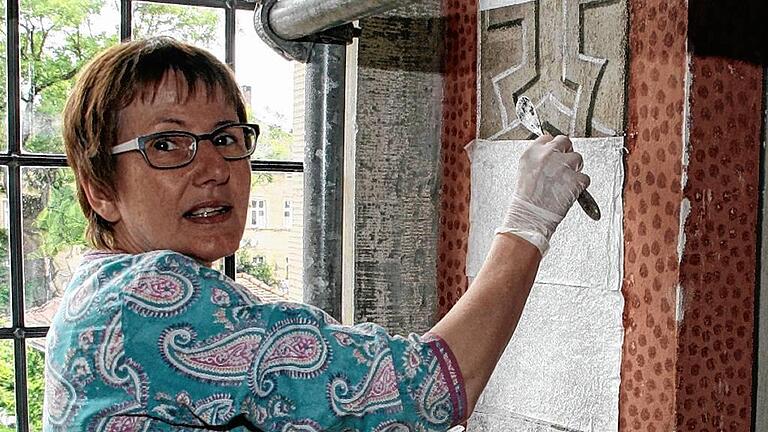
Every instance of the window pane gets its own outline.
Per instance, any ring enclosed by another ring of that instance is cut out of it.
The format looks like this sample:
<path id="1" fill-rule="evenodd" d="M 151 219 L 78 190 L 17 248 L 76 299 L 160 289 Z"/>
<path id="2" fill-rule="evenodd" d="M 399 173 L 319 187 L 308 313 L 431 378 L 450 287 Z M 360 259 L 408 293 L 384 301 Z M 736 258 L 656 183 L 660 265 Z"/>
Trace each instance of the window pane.
<path id="1" fill-rule="evenodd" d="M 49 326 L 58 306 L 59 299 L 77 266 L 86 247 L 85 236 L 86 222 L 77 200 L 73 172 L 68 168 L 26 168 L 22 170 L 23 230 L 25 310 L 25 318 L 27 326 Z"/>
<path id="2" fill-rule="evenodd" d="M 251 159 L 303 161 L 303 113 L 304 109 L 303 80 L 303 67 L 282 57 L 262 42 L 254 30 L 253 21 L 253 11 L 238 11 L 236 17 L 237 25 L 235 65 L 237 79 L 242 88 L 251 121 L 260 124 L 261 132 L 256 150 Z"/>
<path id="3" fill-rule="evenodd" d="M 21 0 L 19 17 L 20 47 L 21 104 L 22 146 L 27 152 L 46 153 L 64 153 L 60 132 L 61 124 L 60 114 L 77 71 L 100 50 L 118 42 L 119 13 L 116 2 L 94 0 L 78 3 L 76 7 L 68 7 L 65 14 L 59 0 Z"/>
<path id="4" fill-rule="evenodd" d="M 15 431 L 16 418 L 15 413 L 15 392 L 14 349 L 12 340 L 0 340 L 0 432 L 10 432 Z"/>
<path id="5" fill-rule="evenodd" d="M 11 323 L 10 286 L 10 265 L 9 242 L 9 204 L 7 192 L 7 167 L 0 167 L 0 327 L 9 327 Z"/>
<path id="6" fill-rule="evenodd" d="M 42 431 L 43 403 L 45 385 L 44 387 L 45 338 L 26 339 L 27 375 L 27 392 L 28 404 L 29 430 L 32 432 Z"/>
<path id="7" fill-rule="evenodd" d="M 236 254 L 236 280 L 265 301 L 278 300 L 302 301 L 303 295 L 302 270 L 302 253 L 303 249 L 302 230 L 303 175 L 294 173 L 254 173 L 252 177 L 251 204 L 250 212 L 252 221 L 247 225 L 240 249 Z M 293 224 L 286 226 L 283 214 L 286 199 L 292 202 Z M 259 207 L 262 202 L 264 207 Z"/>
<path id="8" fill-rule="evenodd" d="M 216 56 L 220 61 L 225 61 L 224 20 L 224 10 L 204 7 L 188 6 L 143 2 L 135 1 L 133 5 L 132 26 L 132 39 L 139 39 L 156 36 L 168 36 L 206 49 Z"/>

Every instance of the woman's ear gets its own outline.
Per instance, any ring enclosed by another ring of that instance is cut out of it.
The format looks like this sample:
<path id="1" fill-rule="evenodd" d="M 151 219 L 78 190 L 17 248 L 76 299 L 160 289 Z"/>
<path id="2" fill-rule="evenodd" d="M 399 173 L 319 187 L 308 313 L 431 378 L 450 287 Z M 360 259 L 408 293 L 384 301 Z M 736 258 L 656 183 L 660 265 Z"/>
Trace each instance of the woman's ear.
<path id="1" fill-rule="evenodd" d="M 104 190 L 100 187 L 89 180 L 83 182 L 83 188 L 88 201 L 92 209 L 100 216 L 108 222 L 115 223 L 121 219 L 120 211 L 116 203 L 116 197 Z"/>

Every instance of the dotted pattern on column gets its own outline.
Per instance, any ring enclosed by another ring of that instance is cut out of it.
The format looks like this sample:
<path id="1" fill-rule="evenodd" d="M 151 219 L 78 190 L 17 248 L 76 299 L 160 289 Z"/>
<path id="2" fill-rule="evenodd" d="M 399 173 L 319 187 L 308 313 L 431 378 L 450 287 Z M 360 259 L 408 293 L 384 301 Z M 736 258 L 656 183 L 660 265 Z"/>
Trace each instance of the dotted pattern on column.
<path id="1" fill-rule="evenodd" d="M 441 318 L 467 289 L 467 281 L 465 269 L 469 228 L 470 164 L 464 148 L 476 135 L 477 119 L 476 115 L 477 99 L 476 91 L 477 47 L 477 8 L 475 0 L 444 0 L 443 5 L 443 14 L 446 24 L 444 66 L 444 98 L 442 124 L 442 192 L 439 228 L 437 275 L 438 313 Z"/>
<path id="2" fill-rule="evenodd" d="M 675 306 L 678 277 L 678 252 L 679 214 L 682 197 L 681 184 L 681 168 L 686 40 L 687 30 L 687 10 L 684 0 L 630 0 L 630 46 L 627 145 L 629 152 L 626 158 L 626 185 L 624 193 L 625 278 L 622 289 L 625 300 L 624 320 L 625 334 L 621 371 L 619 422 L 619 431 L 672 431 L 674 425 L 676 334 Z"/>
<path id="3" fill-rule="evenodd" d="M 692 64 L 690 161 L 685 195 L 691 202 L 691 212 L 685 226 L 686 244 L 680 271 L 684 297 L 684 317 L 680 325 L 677 368 L 678 376 L 677 431 L 749 431 L 751 426 L 752 373 L 757 231 L 763 84 L 761 67 L 721 58 L 694 58 Z"/>

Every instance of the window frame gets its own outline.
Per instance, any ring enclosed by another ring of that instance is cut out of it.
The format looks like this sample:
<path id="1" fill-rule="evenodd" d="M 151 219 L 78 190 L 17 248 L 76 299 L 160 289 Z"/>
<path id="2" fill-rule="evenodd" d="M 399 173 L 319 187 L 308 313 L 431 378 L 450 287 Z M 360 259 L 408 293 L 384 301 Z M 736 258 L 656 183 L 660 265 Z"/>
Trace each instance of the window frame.
<path id="1" fill-rule="evenodd" d="M 20 432 L 29 432 L 29 425 L 27 371 L 27 345 L 29 339 L 46 337 L 49 327 L 25 326 L 24 281 L 24 257 L 22 243 L 22 168 L 51 168 L 68 167 L 64 154 L 43 154 L 29 153 L 21 149 L 21 87 L 20 83 L 19 20 L 20 0 L 6 0 L 6 14 L 5 21 L 7 40 L 6 44 L 7 108 L 7 150 L 0 152 L 0 166 L 6 169 L 8 211 L 7 218 L 8 223 L 11 314 L 11 327 L 0 327 L 0 343 L 9 340 L 13 341 L 14 351 L 16 430 Z M 241 10 L 255 10 L 256 2 L 236 0 L 141 0 L 150 3 L 173 4 L 183 6 L 201 6 L 224 10 L 225 62 L 234 70 L 236 30 L 236 11 Z M 304 163 L 299 161 L 250 160 L 251 172 L 304 173 Z M 124 41 L 131 40 L 132 0 L 120 0 L 120 21 L 119 40 Z M 225 256 L 224 265 L 225 274 L 235 279 L 235 256 Z"/>

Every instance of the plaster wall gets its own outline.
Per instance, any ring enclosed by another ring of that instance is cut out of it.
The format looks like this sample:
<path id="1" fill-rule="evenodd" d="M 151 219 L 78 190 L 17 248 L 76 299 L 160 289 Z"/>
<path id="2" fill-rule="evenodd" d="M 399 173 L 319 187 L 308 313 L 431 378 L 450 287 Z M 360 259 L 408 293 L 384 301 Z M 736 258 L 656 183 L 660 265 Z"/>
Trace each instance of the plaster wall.
<path id="1" fill-rule="evenodd" d="M 355 321 L 373 321 L 396 333 L 427 331 L 433 325 L 437 307 L 436 288 L 438 203 L 440 183 L 440 141 L 443 80 L 441 74 L 443 32 L 439 1 L 430 0 L 397 10 L 385 16 L 366 19 L 359 22 L 363 32 L 357 51 L 357 95 L 355 135 L 355 307 Z"/>
<path id="2" fill-rule="evenodd" d="M 516 161 L 527 143 L 502 139 L 524 139 L 532 136 L 517 119 L 513 109 L 519 95 L 531 97 L 549 133 L 569 133 L 585 156 L 585 171 L 592 176 L 592 190 L 605 216 L 597 223 L 588 219 L 577 206 L 571 211 L 556 235 L 551 253 L 544 259 L 521 322 L 470 420 L 470 430 L 568 430 L 617 430 L 623 329 L 622 324 L 622 190 L 624 174 L 623 156 L 624 138 L 609 138 L 621 135 L 624 127 L 627 8 L 626 1 L 509 1 L 481 1 L 478 19 L 479 43 L 479 115 L 478 136 L 500 144 L 494 157 L 481 160 L 471 156 L 472 189 L 467 273 L 471 278 L 479 268 L 495 226 L 502 220 L 507 197 L 514 183 Z"/>

